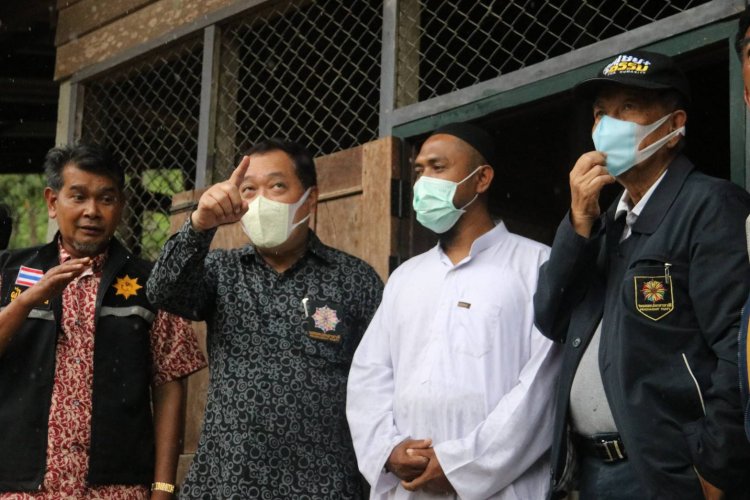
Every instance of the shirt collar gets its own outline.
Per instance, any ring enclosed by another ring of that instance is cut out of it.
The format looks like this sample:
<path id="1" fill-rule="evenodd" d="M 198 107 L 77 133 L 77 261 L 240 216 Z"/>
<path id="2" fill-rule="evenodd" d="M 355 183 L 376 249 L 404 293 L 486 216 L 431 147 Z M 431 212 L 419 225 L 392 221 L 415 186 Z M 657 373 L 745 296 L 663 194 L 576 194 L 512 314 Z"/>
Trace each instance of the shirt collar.
<path id="1" fill-rule="evenodd" d="M 332 264 L 335 260 L 335 252 L 329 247 L 322 243 L 313 230 L 309 230 L 308 236 L 308 240 L 305 255 L 311 254 L 317 257 L 327 264 Z M 251 243 L 242 248 L 242 257 L 254 259 L 258 254 L 257 250 Z"/>
<path id="2" fill-rule="evenodd" d="M 622 194 L 618 203 L 615 214 L 615 219 L 618 219 L 624 213 L 628 219 L 628 224 L 632 225 L 643 210 L 659 184 L 664 178 L 667 172 L 666 168 L 665 170 L 646 192 L 636 205 L 631 208 L 631 201 L 629 193 L 625 190 Z"/>
<path id="3" fill-rule="evenodd" d="M 471 246 L 469 254 L 460 262 L 456 265 L 462 264 L 467 262 L 474 258 L 483 251 L 495 245 L 507 236 L 508 232 L 507 228 L 501 220 L 496 220 L 494 228 L 475 239 Z M 439 243 L 436 247 L 440 258 L 443 262 L 447 263 L 452 267 L 452 263 L 442 249 Z"/>

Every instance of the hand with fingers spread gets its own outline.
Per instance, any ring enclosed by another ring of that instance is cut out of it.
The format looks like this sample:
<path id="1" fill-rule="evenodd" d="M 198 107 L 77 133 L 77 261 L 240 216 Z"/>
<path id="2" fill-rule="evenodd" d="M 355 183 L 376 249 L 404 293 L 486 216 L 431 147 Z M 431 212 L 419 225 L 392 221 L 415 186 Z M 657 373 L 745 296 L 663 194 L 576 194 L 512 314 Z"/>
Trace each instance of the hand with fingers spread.
<path id="1" fill-rule="evenodd" d="M 59 296 L 68 284 L 83 273 L 90 266 L 92 261 L 90 257 L 71 259 L 64 263 L 49 269 L 43 276 L 41 280 L 23 292 L 18 298 L 29 308 L 36 307 L 57 296 Z"/>
<path id="2" fill-rule="evenodd" d="M 599 203 L 599 196 L 602 189 L 605 185 L 615 182 L 615 178 L 606 171 L 606 155 L 596 150 L 582 154 L 569 174 L 571 194 L 571 220 L 574 229 L 579 235 L 588 238 L 594 223 L 601 214 L 601 209 Z"/>
<path id="3" fill-rule="evenodd" d="M 421 449 L 407 449 L 407 455 L 414 457 L 421 457 L 428 460 L 427 465 L 422 473 L 417 477 L 410 481 L 402 480 L 401 484 L 406 490 L 411 491 L 423 490 L 429 493 L 438 494 L 455 493 L 455 490 L 443 471 L 433 447 Z"/>
<path id="4" fill-rule="evenodd" d="M 205 231 L 225 224 L 229 224 L 239 221 L 247 210 L 248 202 L 241 197 L 240 189 L 250 162 L 250 157 L 245 156 L 233 172 L 228 180 L 211 186 L 200 198 L 196 209 L 191 215 L 191 222 L 194 229 L 198 231 Z"/>
<path id="5" fill-rule="evenodd" d="M 428 465 L 429 459 L 412 453 L 416 449 L 424 449 L 429 448 L 432 444 L 430 439 L 415 440 L 411 439 L 406 439 L 396 446 L 392 451 L 386 463 L 386 470 L 392 473 L 403 481 L 410 481 L 421 475 Z"/>
<path id="6" fill-rule="evenodd" d="M 3 354 L 12 337 L 21 326 L 32 309 L 41 305 L 53 298 L 60 295 L 68 284 L 83 273 L 87 267 L 91 266 L 91 258 L 85 256 L 84 258 L 72 259 L 48 270 L 43 276 L 41 280 L 21 293 L 4 308 L 0 312 L 0 356 Z"/>

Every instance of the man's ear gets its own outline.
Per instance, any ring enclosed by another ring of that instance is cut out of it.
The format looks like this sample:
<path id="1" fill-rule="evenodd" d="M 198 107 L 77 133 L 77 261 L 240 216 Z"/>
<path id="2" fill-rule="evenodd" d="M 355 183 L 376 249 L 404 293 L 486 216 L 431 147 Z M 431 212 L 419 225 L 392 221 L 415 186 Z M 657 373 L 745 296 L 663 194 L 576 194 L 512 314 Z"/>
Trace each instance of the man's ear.
<path id="1" fill-rule="evenodd" d="M 494 170 L 491 166 L 487 165 L 483 165 L 481 170 L 477 174 L 478 183 L 477 184 L 477 193 L 480 194 L 485 193 L 489 188 L 491 184 L 494 177 Z"/>
<path id="2" fill-rule="evenodd" d="M 687 119 L 687 115 L 685 111 L 680 109 L 673 112 L 669 120 L 670 126 L 670 132 L 678 129 L 685 126 Z M 673 148 L 682 140 L 682 135 L 677 135 L 679 136 L 674 137 L 668 141 L 667 145 L 669 148 Z"/>
<path id="3" fill-rule="evenodd" d="M 58 200 L 59 194 L 58 192 L 47 186 L 44 191 L 44 195 L 48 211 L 48 216 L 53 219 L 56 218 L 56 204 Z"/>
<path id="4" fill-rule="evenodd" d="M 319 193 L 318 190 L 317 185 L 310 187 L 310 193 L 308 196 L 307 202 L 309 205 L 309 209 L 311 214 L 316 213 L 317 209 L 317 205 Z"/>

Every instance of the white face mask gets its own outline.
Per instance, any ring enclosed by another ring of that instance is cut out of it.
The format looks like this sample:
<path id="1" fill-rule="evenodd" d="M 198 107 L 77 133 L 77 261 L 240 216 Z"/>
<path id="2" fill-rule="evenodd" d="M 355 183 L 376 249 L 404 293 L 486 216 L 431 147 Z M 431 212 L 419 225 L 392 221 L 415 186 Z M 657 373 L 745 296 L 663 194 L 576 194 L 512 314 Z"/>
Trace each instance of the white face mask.
<path id="1" fill-rule="evenodd" d="M 240 221 L 243 229 L 255 246 L 261 248 L 274 248 L 284 243 L 296 227 L 304 223 L 310 218 L 310 214 L 298 222 L 292 223 L 298 209 L 306 201 L 312 188 L 308 188 L 297 203 L 289 204 L 268 199 L 259 194 L 250 203 L 247 211 Z"/>

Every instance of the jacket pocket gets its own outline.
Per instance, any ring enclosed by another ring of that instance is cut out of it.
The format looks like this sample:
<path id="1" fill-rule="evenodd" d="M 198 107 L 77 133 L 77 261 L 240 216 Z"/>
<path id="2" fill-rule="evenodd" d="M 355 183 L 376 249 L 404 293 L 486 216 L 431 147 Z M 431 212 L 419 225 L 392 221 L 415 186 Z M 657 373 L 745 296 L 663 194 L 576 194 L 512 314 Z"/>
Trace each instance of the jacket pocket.
<path id="1" fill-rule="evenodd" d="M 456 331 L 447 333 L 450 337 L 450 342 L 455 352 L 469 355 L 477 358 L 486 355 L 493 347 L 501 331 L 500 319 L 501 313 L 501 307 L 493 304 L 472 303 L 467 307 L 460 306 L 455 308 L 454 313 L 456 317 Z"/>
<path id="2" fill-rule="evenodd" d="M 684 352 L 681 355 L 685 366 L 691 380 L 694 385 L 696 390 L 696 394 L 701 406 L 704 417 L 706 414 L 706 410 L 701 388 L 699 383 L 694 373 Z"/>
<path id="3" fill-rule="evenodd" d="M 673 275 L 674 264 L 665 259 L 648 258 L 640 259 L 631 265 L 631 271 L 625 275 L 631 282 L 625 284 L 625 289 L 632 289 L 633 307 L 637 313 L 651 321 L 658 322 L 673 312 L 675 308 L 675 285 Z"/>
<path id="4" fill-rule="evenodd" d="M 689 271 L 687 263 L 659 255 L 647 255 L 639 258 L 631 263 L 621 282 L 621 307 L 626 316 L 637 323 L 642 329 L 659 329 L 658 335 L 663 337 L 665 326 L 677 336 L 692 334 L 697 325 L 689 288 Z M 671 352 L 684 352 L 681 347 Z"/>
<path id="5" fill-rule="evenodd" d="M 302 352 L 305 356 L 332 364 L 341 365 L 348 363 L 348 360 L 341 342 L 338 342 L 311 337 L 310 332 L 305 331 L 300 339 Z"/>

